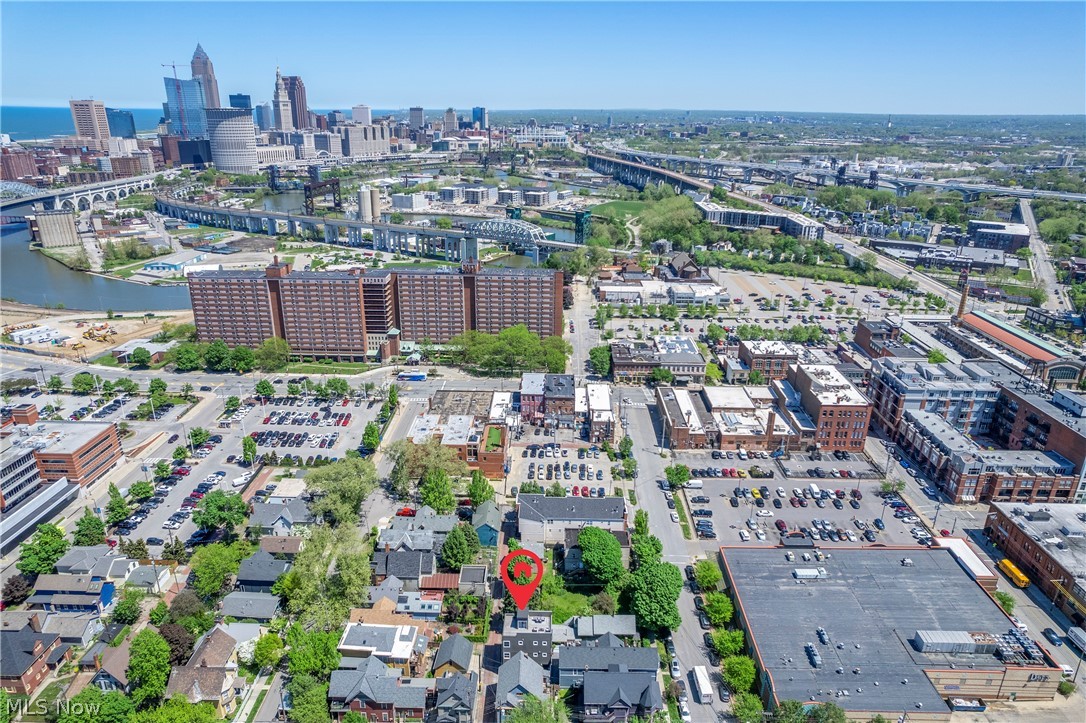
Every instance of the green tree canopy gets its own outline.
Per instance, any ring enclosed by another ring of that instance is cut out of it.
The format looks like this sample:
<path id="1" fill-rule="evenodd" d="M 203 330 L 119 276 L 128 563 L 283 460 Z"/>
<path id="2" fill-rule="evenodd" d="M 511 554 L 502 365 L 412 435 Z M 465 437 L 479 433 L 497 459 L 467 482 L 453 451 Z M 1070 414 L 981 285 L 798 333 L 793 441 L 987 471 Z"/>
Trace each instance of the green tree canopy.
<path id="1" fill-rule="evenodd" d="M 194 552 L 190 565 L 194 577 L 192 588 L 200 596 L 206 599 L 220 594 L 230 576 L 238 572 L 242 560 L 250 554 L 250 546 L 241 540 L 232 544 L 218 543 L 201 546 Z"/>
<path id="2" fill-rule="evenodd" d="M 763 723 L 764 719 L 763 714 L 763 705 L 761 700 L 758 695 L 744 691 L 733 696 L 732 703 L 732 715 L 736 718 L 739 723 Z"/>
<path id="3" fill-rule="evenodd" d="M 299 623 L 295 623 L 287 632 L 287 643 L 289 647 L 289 670 L 291 675 L 311 675 L 325 680 L 339 665 L 341 656 L 338 650 L 340 630 L 322 631 L 318 630 L 306 631 Z"/>
<path id="4" fill-rule="evenodd" d="M 419 486 L 419 498 L 423 504 L 432 508 L 439 514 L 449 514 L 454 508 L 456 502 L 450 477 L 443 469 L 433 469 L 425 473 Z"/>
<path id="5" fill-rule="evenodd" d="M 88 508 L 84 508 L 84 513 L 77 522 L 73 535 L 73 545 L 78 546 L 91 546 L 105 543 L 105 523 Z"/>
<path id="6" fill-rule="evenodd" d="M 153 395 L 166 392 L 168 387 L 166 381 L 160 378 L 153 378 L 148 384 L 148 392 Z"/>
<path id="7" fill-rule="evenodd" d="M 945 363 L 948 359 L 945 353 L 937 349 L 932 349 L 928 352 L 927 361 L 932 364 Z"/>
<path id="8" fill-rule="evenodd" d="M 200 500 L 192 517 L 192 521 L 200 528 L 212 530 L 224 527 L 229 531 L 244 523 L 248 512 L 248 507 L 241 495 L 216 489 L 208 493 Z"/>
<path id="9" fill-rule="evenodd" d="M 704 612 L 712 624 L 718 626 L 727 624 L 731 620 L 734 613 L 734 609 L 731 600 L 726 594 L 718 592 L 709 592 L 704 597 L 705 608 Z"/>
<path id="10" fill-rule="evenodd" d="M 133 688 L 130 698 L 138 708 L 161 699 L 165 691 L 170 671 L 170 649 L 168 644 L 159 633 L 150 628 L 145 628 L 134 637 L 131 644 L 127 677 Z"/>
<path id="11" fill-rule="evenodd" d="M 131 364 L 141 367 L 146 367 L 150 365 L 152 361 L 152 354 L 144 347 L 137 347 L 129 353 L 129 360 Z"/>
<path id="12" fill-rule="evenodd" d="M 446 539 L 441 551 L 442 561 L 446 567 L 458 571 L 464 565 L 472 562 L 473 556 L 462 526 L 458 525 L 447 534 Z"/>
<path id="13" fill-rule="evenodd" d="M 690 479 L 690 470 L 686 465 L 680 464 L 673 464 L 665 468 L 665 476 L 671 488 L 676 489 L 684 486 Z"/>
<path id="14" fill-rule="evenodd" d="M 256 364 L 256 359 L 253 350 L 244 346 L 237 346 L 231 351 L 229 361 L 230 368 L 234 371 L 240 374 L 248 373 L 254 369 Z"/>
<path id="15" fill-rule="evenodd" d="M 242 438 L 242 458 L 244 461 L 252 463 L 256 460 L 258 453 L 257 441 L 251 437 L 247 436 Z"/>
<path id="16" fill-rule="evenodd" d="M 154 486 L 149 482 L 144 480 L 140 480 L 133 483 L 129 489 L 129 494 L 133 499 L 138 501 L 147 499 L 153 496 L 154 492 Z"/>
<path id="17" fill-rule="evenodd" d="M 365 427 L 362 438 L 362 447 L 369 450 L 376 450 L 380 443 L 380 427 L 374 422 L 368 422 Z"/>
<path id="18" fill-rule="evenodd" d="M 253 654 L 254 662 L 258 668 L 263 669 L 271 668 L 278 664 L 284 653 L 284 644 L 281 638 L 277 635 L 273 633 L 266 633 L 259 638 L 256 643 Z"/>
<path id="19" fill-rule="evenodd" d="M 590 363 L 594 372 L 601 377 L 605 377 L 610 375 L 612 362 L 610 346 L 603 345 L 592 348 L 589 352 L 589 357 Z"/>
<path id="20" fill-rule="evenodd" d="M 601 584 L 606 585 L 622 579 L 625 575 L 625 568 L 623 564 L 621 546 L 616 538 L 608 531 L 595 527 L 585 527 L 579 532 L 578 543 L 582 551 L 582 561 L 587 572 Z"/>
<path id="21" fill-rule="evenodd" d="M 388 452 L 393 464 L 390 480 L 395 493 L 402 497 L 407 496 L 415 482 L 429 471 L 440 470 L 450 477 L 459 477 L 467 474 L 467 465 L 456 456 L 456 451 L 433 438 L 422 444 L 413 444 L 406 440 L 398 440 L 387 446 Z"/>
<path id="22" fill-rule="evenodd" d="M 275 396 L 276 392 L 273 384 L 268 379 L 262 379 L 255 385 L 254 392 L 257 396 L 264 397 L 270 397 Z"/>
<path id="23" fill-rule="evenodd" d="M 231 369 L 231 351 L 222 339 L 217 339 L 208 345 L 204 353 L 204 363 L 209 370 L 223 372 Z"/>
<path id="24" fill-rule="evenodd" d="M 722 574 L 719 566 L 714 560 L 706 559 L 698 561 L 694 566 L 695 578 L 698 585 L 702 590 L 707 591 L 715 590 L 722 578 Z"/>
<path id="25" fill-rule="evenodd" d="M 63 380 L 59 375 L 55 375 L 50 376 L 46 385 L 49 392 L 54 393 L 60 392 L 63 388 Z"/>
<path id="26" fill-rule="evenodd" d="M 746 656 L 735 655 L 724 659 L 721 664 L 721 672 L 722 676 L 731 689 L 737 692 L 745 692 L 750 690 L 756 678 L 756 668 L 753 660 Z"/>
<path id="27" fill-rule="evenodd" d="M 468 496 L 471 500 L 473 506 L 477 508 L 485 502 L 494 500 L 495 490 L 486 477 L 481 471 L 475 469 L 472 473 L 467 492 Z"/>
<path id="28" fill-rule="evenodd" d="M 347 458 L 313 471 L 306 477 L 307 487 L 314 492 L 316 498 L 310 508 L 315 514 L 329 518 L 333 525 L 347 524 L 352 525 L 357 523 L 362 504 L 377 487 L 377 471 L 370 459 Z"/>
<path id="29" fill-rule="evenodd" d="M 67 701 L 67 705 L 59 706 L 56 723 L 127 723 L 135 711 L 134 703 L 120 691 L 103 692 L 98 686 L 88 685 L 78 694 Z"/>
<path id="30" fill-rule="evenodd" d="M 219 718 L 213 705 L 209 703 L 194 704 L 182 695 L 176 695 L 159 706 L 139 711 L 129 719 L 127 723 L 221 723 Z"/>
<path id="31" fill-rule="evenodd" d="M 682 576 L 677 567 L 669 563 L 653 562 L 646 564 L 641 562 L 633 575 L 631 586 L 631 610 L 636 617 L 640 629 L 660 631 L 678 629 L 681 622 L 677 601 L 682 589 Z"/>
<path id="32" fill-rule="evenodd" d="M 19 571 L 26 575 L 33 576 L 53 573 L 56 563 L 68 550 L 70 546 L 62 529 L 56 525 L 44 523 L 39 524 L 35 532 L 28 541 L 20 544 L 20 555 L 16 566 Z"/>
<path id="33" fill-rule="evenodd" d="M 203 364 L 202 356 L 198 347 L 191 343 L 182 343 L 173 350 L 173 357 L 175 366 L 177 371 L 182 372 L 194 371 L 201 368 Z"/>
<path id="34" fill-rule="evenodd" d="M 189 442 L 195 447 L 199 447 L 207 443 L 211 436 L 209 431 L 202 427 L 194 427 L 189 430 Z"/>
<path id="35" fill-rule="evenodd" d="M 744 650 L 745 638 L 743 631 L 736 629 L 716 630 L 712 635 L 714 648 L 721 657 L 724 658 L 741 654 Z"/>
<path id="36" fill-rule="evenodd" d="M 550 698 L 540 699 L 528 694 L 522 701 L 520 705 L 512 709 L 505 717 L 505 723 L 569 723 L 570 719 L 568 710 L 564 702 L 557 698 Z"/>
<path id="37" fill-rule="evenodd" d="M 273 337 L 264 341 L 255 352 L 255 359 L 257 367 L 263 371 L 270 372 L 280 371 L 287 366 L 291 352 L 289 344 L 281 338 Z"/>

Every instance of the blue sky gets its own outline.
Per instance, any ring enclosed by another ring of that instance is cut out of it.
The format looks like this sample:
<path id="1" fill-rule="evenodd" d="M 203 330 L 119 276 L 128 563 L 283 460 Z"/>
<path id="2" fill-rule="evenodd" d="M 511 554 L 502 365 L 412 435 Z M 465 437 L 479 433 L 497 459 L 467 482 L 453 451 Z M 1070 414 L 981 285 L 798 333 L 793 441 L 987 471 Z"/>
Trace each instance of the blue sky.
<path id="1" fill-rule="evenodd" d="M 252 94 L 254 102 L 270 100 L 276 67 L 304 79 L 311 108 L 346 108 L 358 102 L 377 108 L 486 106 L 495 109 L 567 108 L 670 108 L 892 113 L 1009 114 L 1083 113 L 1086 103 L 1086 4 L 1079 2 L 1033 3 L 986 2 L 700 3 L 369 3 L 215 2 L 33 3 L 4 0 L 2 22 L 2 104 L 64 106 L 69 98 L 95 97 L 114 107 L 157 107 L 164 99 L 161 63 L 176 61 L 188 78 L 188 63 L 198 40 L 214 62 L 222 99 L 234 91 Z"/>

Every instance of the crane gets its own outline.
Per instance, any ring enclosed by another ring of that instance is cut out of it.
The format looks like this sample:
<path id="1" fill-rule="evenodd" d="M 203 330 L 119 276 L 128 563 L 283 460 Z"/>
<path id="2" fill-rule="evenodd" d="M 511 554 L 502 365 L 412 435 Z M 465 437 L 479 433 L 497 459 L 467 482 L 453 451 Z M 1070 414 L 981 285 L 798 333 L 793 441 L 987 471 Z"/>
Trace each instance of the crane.
<path id="1" fill-rule="evenodd" d="M 182 96 L 182 90 L 179 78 L 177 77 L 176 63 L 171 61 L 169 64 L 163 63 L 161 67 L 168 67 L 172 68 L 175 87 L 181 131 L 181 139 L 188 139 L 187 127 L 184 115 L 184 104 Z"/>

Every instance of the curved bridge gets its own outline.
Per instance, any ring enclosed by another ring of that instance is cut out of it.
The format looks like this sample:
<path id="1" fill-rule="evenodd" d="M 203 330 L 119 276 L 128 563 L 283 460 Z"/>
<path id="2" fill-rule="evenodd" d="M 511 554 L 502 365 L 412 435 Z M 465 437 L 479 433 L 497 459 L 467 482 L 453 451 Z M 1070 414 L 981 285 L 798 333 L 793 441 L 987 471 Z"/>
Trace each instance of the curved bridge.
<path id="1" fill-rule="evenodd" d="M 0 181 L 0 197 L 5 198 L 23 198 L 40 193 L 40 189 L 17 181 Z"/>
<path id="2" fill-rule="evenodd" d="M 91 184 L 51 189 L 39 189 L 16 183 L 15 186 L 24 188 L 13 190 L 12 195 L 8 196 L 7 187 L 13 182 L 4 182 L 5 188 L 2 197 L 16 199 L 20 204 L 29 203 L 40 204 L 45 210 L 89 210 L 94 202 L 116 201 L 134 193 L 153 190 L 157 173 L 148 175 L 117 179 Z M 31 192 L 25 192 L 28 187 Z"/>

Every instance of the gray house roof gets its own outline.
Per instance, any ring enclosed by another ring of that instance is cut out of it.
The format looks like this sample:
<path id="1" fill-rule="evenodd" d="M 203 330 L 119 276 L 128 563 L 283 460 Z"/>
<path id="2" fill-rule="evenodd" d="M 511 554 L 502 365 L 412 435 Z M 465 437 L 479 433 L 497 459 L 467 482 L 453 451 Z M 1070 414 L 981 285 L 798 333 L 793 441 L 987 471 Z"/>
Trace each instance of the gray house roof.
<path id="1" fill-rule="evenodd" d="M 340 669 L 331 672 L 328 698 L 346 703 L 352 700 L 359 699 L 385 705 L 391 704 L 398 708 L 413 708 L 424 709 L 432 681 L 427 681 L 428 684 L 401 684 L 400 674 L 398 670 L 391 669 L 377 658 L 372 656 L 365 658 L 355 669 Z"/>
<path id="2" fill-rule="evenodd" d="M 584 638 L 595 638 L 608 633 L 622 637 L 631 637 L 636 635 L 636 618 L 632 615 L 597 615 L 593 616 L 581 616 L 573 618 L 570 623 L 576 632 L 577 637 Z"/>
<path id="3" fill-rule="evenodd" d="M 19 677 L 29 669 L 36 659 L 34 652 L 36 643 L 40 642 L 43 647 L 47 648 L 59 639 L 59 635 L 35 632 L 31 627 L 26 626 L 18 630 L 3 630 L 0 634 L 0 658 L 3 662 L 3 676 Z"/>
<path id="4" fill-rule="evenodd" d="M 388 546 L 389 552 L 402 549 L 422 551 L 434 551 L 437 544 L 433 530 L 418 530 L 401 527 L 391 527 L 380 530 L 376 545 L 377 549 L 383 549 Z"/>
<path id="5" fill-rule="evenodd" d="M 615 497 L 590 498 L 572 497 L 550 497 L 540 494 L 521 494 L 518 499 L 518 514 L 520 518 L 540 522 L 561 522 L 565 521 L 586 522 L 594 521 L 617 522 L 623 520 L 625 515 L 625 503 L 621 498 Z"/>
<path id="6" fill-rule="evenodd" d="M 402 518 L 412 521 L 414 529 L 430 530 L 439 534 L 446 534 L 459 524 L 459 519 L 455 514 L 441 515 L 431 508 L 427 506 L 423 506 L 417 510 L 416 515 L 412 518 Z"/>
<path id="7" fill-rule="evenodd" d="M 495 707 L 514 707 L 519 704 L 525 695 L 532 695 L 538 698 L 542 699 L 544 695 L 544 669 L 523 652 L 519 652 L 499 667 L 495 696 Z"/>
<path id="8" fill-rule="evenodd" d="M 496 530 L 500 530 L 501 524 L 501 514 L 494 502 L 488 500 L 477 508 L 472 518 L 472 525 L 477 530 L 484 526 L 488 526 Z"/>
<path id="9" fill-rule="evenodd" d="M 662 708 L 663 703 L 658 684 L 654 675 L 647 673 L 585 671 L 582 693 L 583 705 L 599 706 L 609 708 L 634 708 L 641 707 L 647 709 Z"/>
<path id="10" fill-rule="evenodd" d="M 73 547 L 56 562 L 56 569 L 58 573 L 88 573 L 92 571 L 97 563 L 104 558 L 111 556 L 111 548 L 105 544 Z"/>
<path id="11" fill-rule="evenodd" d="M 440 645 L 434 660 L 433 666 L 435 670 L 446 664 L 451 664 L 463 671 L 469 670 L 473 651 L 473 645 L 466 637 L 460 634 L 454 634 L 443 641 Z"/>
<path id="12" fill-rule="evenodd" d="M 436 702 L 435 707 L 440 711 L 458 708 L 466 709 L 469 715 L 474 708 L 476 692 L 478 687 L 478 677 L 476 673 L 466 674 L 458 673 L 436 679 Z M 438 723 L 442 723 L 445 718 L 439 716 Z M 450 720 L 459 720 L 453 716 Z"/>
<path id="13" fill-rule="evenodd" d="M 402 580 L 417 580 L 423 576 L 433 574 L 436 566 L 434 553 L 426 551 L 401 551 L 385 552 L 374 552 L 372 564 L 375 573 L 379 575 L 393 575 Z"/>
<path id="14" fill-rule="evenodd" d="M 396 602 L 403 589 L 404 585 L 402 581 L 394 575 L 390 575 L 378 585 L 369 587 L 369 601 L 371 606 L 383 598 L 388 598 Z"/>
<path id="15" fill-rule="evenodd" d="M 239 572 L 237 577 L 239 581 L 274 583 L 280 576 L 291 568 L 291 562 L 284 560 L 279 560 L 266 551 L 260 550 L 241 562 Z"/>
<path id="16" fill-rule="evenodd" d="M 265 503 L 256 505 L 248 523 L 249 527 L 271 528 L 276 526 L 281 518 L 287 527 L 310 524 L 314 522 L 315 518 L 310 512 L 307 505 L 302 500 L 292 500 L 284 504 Z"/>
<path id="17" fill-rule="evenodd" d="M 571 646 L 563 648 L 560 652 L 558 664 L 559 670 L 578 671 L 594 670 L 598 671 L 619 670 L 622 665 L 630 672 L 651 672 L 655 674 L 659 667 L 659 653 L 656 648 L 628 647 Z"/>
<path id="18" fill-rule="evenodd" d="M 223 615 L 241 619 L 248 619 L 267 620 L 274 617 L 280 605 L 280 597 L 269 593 L 234 591 L 224 597 L 221 611 Z"/>
<path id="19" fill-rule="evenodd" d="M 154 589 L 161 579 L 163 573 L 169 571 L 169 567 L 161 566 L 142 565 L 135 568 L 129 575 L 126 581 L 127 584 Z"/>

